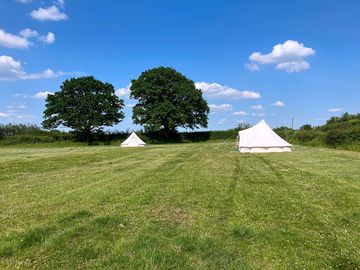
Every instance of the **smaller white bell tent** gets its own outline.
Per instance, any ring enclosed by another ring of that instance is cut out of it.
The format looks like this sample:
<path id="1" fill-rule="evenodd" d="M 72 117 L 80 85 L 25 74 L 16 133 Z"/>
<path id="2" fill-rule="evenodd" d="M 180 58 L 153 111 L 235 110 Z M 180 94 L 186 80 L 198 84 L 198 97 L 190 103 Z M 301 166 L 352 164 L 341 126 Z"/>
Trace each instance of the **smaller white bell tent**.
<path id="1" fill-rule="evenodd" d="M 292 145 L 287 142 L 275 133 L 267 124 L 263 119 L 261 122 L 250 128 L 245 130 L 239 131 L 238 139 L 239 152 L 250 153 L 278 152 L 291 152 L 292 148 L 291 149 Z"/>
<path id="2" fill-rule="evenodd" d="M 135 133 L 136 132 L 132 132 L 126 140 L 122 143 L 121 142 L 121 147 L 136 147 L 145 146 L 145 142 L 142 141 Z"/>

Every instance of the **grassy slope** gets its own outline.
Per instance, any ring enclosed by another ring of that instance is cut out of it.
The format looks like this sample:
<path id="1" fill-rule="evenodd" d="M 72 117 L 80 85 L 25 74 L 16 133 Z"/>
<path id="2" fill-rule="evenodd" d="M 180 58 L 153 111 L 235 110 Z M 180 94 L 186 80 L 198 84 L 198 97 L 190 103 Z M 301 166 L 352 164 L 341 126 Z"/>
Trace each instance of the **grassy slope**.
<path id="1" fill-rule="evenodd" d="M 221 269 L 270 269 L 299 268 L 316 269 L 323 268 L 354 269 L 360 266 L 360 226 L 360 153 L 312 148 L 296 148 L 296 152 L 281 154 L 240 154 L 234 151 L 230 143 L 164 145 L 152 146 L 139 149 L 121 149 L 117 147 L 29 148 L 0 148 L 0 268 L 20 268 L 35 267 L 52 269 L 57 268 L 120 268 L 165 269 L 174 268 Z"/>

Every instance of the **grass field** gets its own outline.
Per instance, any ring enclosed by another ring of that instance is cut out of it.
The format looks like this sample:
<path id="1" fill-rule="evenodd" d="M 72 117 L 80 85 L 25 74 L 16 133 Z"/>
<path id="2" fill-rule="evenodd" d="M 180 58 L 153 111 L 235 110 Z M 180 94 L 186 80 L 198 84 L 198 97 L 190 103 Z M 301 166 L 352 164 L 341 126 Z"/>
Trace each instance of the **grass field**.
<path id="1" fill-rule="evenodd" d="M 297 147 L 293 153 L 273 154 L 241 154 L 235 151 L 232 143 L 197 143 L 191 144 L 157 145 L 134 149 L 123 149 L 118 147 L 0 148 L 0 268 L 11 269 L 23 268 L 110 269 L 360 269 L 360 153 L 316 148 Z"/>

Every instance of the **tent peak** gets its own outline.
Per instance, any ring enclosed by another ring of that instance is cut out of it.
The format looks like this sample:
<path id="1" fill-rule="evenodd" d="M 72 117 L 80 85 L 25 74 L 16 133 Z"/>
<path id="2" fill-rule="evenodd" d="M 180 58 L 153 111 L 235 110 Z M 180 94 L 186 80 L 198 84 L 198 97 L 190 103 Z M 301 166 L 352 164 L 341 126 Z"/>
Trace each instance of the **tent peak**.
<path id="1" fill-rule="evenodd" d="M 126 140 L 122 143 L 121 142 L 121 147 L 133 147 L 144 146 L 145 144 L 145 142 L 144 142 L 137 136 L 135 132 L 132 132 Z"/>

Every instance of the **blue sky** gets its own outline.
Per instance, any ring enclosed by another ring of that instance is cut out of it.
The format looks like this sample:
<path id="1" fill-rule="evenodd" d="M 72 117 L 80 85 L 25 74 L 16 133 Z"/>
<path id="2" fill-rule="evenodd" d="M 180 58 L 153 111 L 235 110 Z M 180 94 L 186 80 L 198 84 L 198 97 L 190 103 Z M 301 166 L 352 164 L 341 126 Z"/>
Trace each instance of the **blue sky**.
<path id="1" fill-rule="evenodd" d="M 295 117 L 295 127 L 305 124 L 319 125 L 332 116 L 341 114 L 346 111 L 352 113 L 359 112 L 360 88 L 360 1 L 319 0 L 315 1 L 213 1 L 205 0 L 145 1 L 15 0 L 1 0 L 0 8 L 0 123 L 41 123 L 46 94 L 57 91 L 61 83 L 67 78 L 91 74 L 100 80 L 112 83 L 127 105 L 125 109 L 126 119 L 115 128 L 122 130 L 136 128 L 131 121 L 131 105 L 137 101 L 129 100 L 128 87 L 131 80 L 138 77 L 143 70 L 159 66 L 171 66 L 193 80 L 202 91 L 210 106 L 209 129 L 227 129 L 235 126 L 241 121 L 255 124 L 263 118 L 273 127 L 291 124 L 291 118 Z"/>

